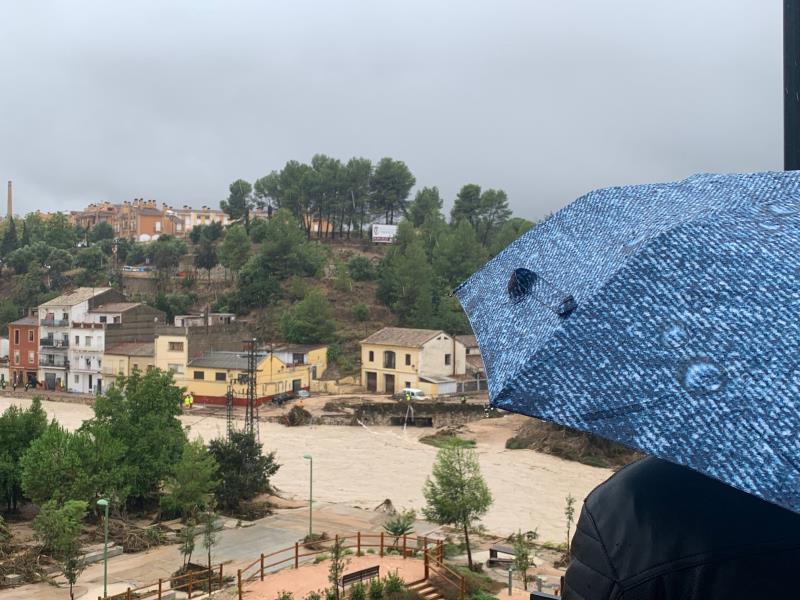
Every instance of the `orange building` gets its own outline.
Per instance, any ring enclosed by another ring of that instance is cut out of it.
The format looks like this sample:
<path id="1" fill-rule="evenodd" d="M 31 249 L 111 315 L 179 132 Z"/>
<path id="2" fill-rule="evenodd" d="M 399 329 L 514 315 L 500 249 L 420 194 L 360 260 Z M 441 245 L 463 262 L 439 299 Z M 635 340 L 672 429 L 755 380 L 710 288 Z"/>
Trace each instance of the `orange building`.
<path id="1" fill-rule="evenodd" d="M 17 385 L 24 385 L 27 381 L 35 385 L 37 380 L 39 337 L 38 339 L 39 321 L 37 315 L 30 315 L 9 324 L 9 377 L 11 381 L 16 380 Z"/>

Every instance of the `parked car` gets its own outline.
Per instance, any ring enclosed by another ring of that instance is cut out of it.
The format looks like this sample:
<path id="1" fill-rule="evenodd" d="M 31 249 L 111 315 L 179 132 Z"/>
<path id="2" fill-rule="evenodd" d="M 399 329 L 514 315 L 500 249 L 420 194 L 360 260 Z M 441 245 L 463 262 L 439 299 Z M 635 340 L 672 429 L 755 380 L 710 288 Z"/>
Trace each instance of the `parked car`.
<path id="1" fill-rule="evenodd" d="M 393 398 L 397 400 L 427 400 L 428 398 L 422 390 L 415 388 L 405 388 L 394 394 Z"/>

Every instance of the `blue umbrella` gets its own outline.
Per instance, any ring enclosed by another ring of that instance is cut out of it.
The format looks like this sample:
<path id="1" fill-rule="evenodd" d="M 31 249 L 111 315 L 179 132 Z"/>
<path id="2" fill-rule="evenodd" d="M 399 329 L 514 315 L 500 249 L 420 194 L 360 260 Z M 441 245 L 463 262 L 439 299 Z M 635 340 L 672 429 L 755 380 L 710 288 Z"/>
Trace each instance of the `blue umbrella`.
<path id="1" fill-rule="evenodd" d="M 477 337 L 486 368 L 492 405 L 591 433 L 690 468 L 793 511 L 800 512 L 800 174 L 794 172 L 729 175 L 698 175 L 677 183 L 611 188 L 589 193 L 523 235 L 456 290 Z"/>

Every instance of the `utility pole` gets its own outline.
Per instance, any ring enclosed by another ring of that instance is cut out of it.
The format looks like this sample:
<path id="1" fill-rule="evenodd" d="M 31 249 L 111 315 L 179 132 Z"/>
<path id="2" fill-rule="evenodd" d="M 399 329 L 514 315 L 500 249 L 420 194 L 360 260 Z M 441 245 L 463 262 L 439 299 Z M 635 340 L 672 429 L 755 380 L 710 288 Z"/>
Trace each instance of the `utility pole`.
<path id="1" fill-rule="evenodd" d="M 800 170 L 800 3 L 796 0 L 783 0 L 783 51 L 784 123 L 784 170 Z"/>
<path id="2" fill-rule="evenodd" d="M 229 381 L 226 396 L 226 409 L 227 431 L 227 438 L 230 442 L 234 428 L 233 413 L 234 398 L 233 389 L 233 380 Z"/>
<path id="3" fill-rule="evenodd" d="M 257 342 L 255 337 L 250 340 L 245 340 L 244 344 L 247 351 L 248 364 L 247 369 L 247 396 L 245 422 L 245 431 L 253 434 L 257 442 L 260 440 L 258 421 L 258 407 L 256 403 L 257 348 Z"/>

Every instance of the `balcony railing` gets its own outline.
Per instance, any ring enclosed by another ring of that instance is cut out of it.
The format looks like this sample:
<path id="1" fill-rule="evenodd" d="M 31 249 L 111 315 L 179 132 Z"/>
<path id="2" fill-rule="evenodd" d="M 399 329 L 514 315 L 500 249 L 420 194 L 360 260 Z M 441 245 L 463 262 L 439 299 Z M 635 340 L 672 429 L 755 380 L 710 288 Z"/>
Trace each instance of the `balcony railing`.
<path id="1" fill-rule="evenodd" d="M 48 338 L 41 338 L 40 341 L 40 346 L 44 348 L 53 349 L 69 349 L 69 342 L 65 340 L 59 340 Z"/>
<path id="2" fill-rule="evenodd" d="M 39 365 L 45 367 L 64 369 L 66 365 L 66 361 L 55 361 L 51 362 L 44 358 L 40 357 L 39 361 Z"/>
<path id="3" fill-rule="evenodd" d="M 40 326 L 51 327 L 65 327 L 69 326 L 69 320 L 57 319 L 40 319 Z"/>

